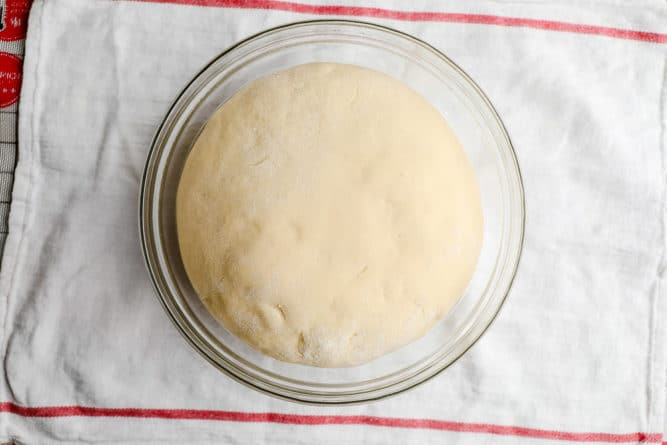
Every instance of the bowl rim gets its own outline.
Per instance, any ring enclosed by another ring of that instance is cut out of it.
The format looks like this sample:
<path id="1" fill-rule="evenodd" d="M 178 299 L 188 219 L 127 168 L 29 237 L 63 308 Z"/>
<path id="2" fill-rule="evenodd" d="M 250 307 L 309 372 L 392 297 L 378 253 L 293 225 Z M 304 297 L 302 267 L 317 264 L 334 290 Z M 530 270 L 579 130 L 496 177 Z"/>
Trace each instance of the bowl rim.
<path id="1" fill-rule="evenodd" d="M 280 399 L 307 405 L 325 406 L 354 405 L 377 401 L 403 393 L 435 377 L 455 363 L 477 343 L 495 321 L 503 308 L 514 283 L 523 253 L 526 215 L 523 177 L 516 153 L 507 130 L 496 109 L 483 91 L 471 77 L 457 64 L 442 52 L 428 43 L 408 33 L 386 26 L 360 20 L 340 19 L 315 19 L 292 22 L 265 29 L 235 43 L 214 57 L 199 70 L 176 95 L 154 133 L 148 150 L 140 184 L 138 208 L 139 232 L 144 261 L 156 297 L 174 325 L 185 339 L 199 354 L 216 368 L 234 380 L 257 391 Z M 485 105 L 498 126 L 501 136 L 507 143 L 510 164 L 515 170 L 520 214 L 517 219 L 519 226 L 516 259 L 513 267 L 509 270 L 510 276 L 503 294 L 496 309 L 486 324 L 474 337 L 468 346 L 459 353 L 449 362 L 439 367 L 435 372 L 415 376 L 410 384 L 386 391 L 396 384 L 371 389 L 366 393 L 369 397 L 350 400 L 332 400 L 326 396 L 318 400 L 306 399 L 290 395 L 296 391 L 291 390 L 282 392 L 275 390 L 270 382 L 259 385 L 237 374 L 213 360 L 205 349 L 194 340 L 180 320 L 181 316 L 173 311 L 170 304 L 163 295 L 157 274 L 159 266 L 149 253 L 154 246 L 154 237 L 147 222 L 151 200 L 148 187 L 154 180 L 149 176 L 156 159 L 157 145 L 172 113 L 191 86 L 213 65 L 219 60 L 239 48 L 257 39 L 280 31 L 313 25 L 333 25 L 356 26 L 383 32 L 408 40 L 431 52 L 448 64 L 468 83 Z"/>

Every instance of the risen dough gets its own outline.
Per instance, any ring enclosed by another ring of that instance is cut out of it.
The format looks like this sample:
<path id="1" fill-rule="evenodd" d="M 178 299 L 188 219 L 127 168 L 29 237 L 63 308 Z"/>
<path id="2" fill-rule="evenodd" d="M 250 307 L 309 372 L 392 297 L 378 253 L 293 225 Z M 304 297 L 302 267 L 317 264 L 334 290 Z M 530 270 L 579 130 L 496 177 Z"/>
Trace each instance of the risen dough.
<path id="1" fill-rule="evenodd" d="M 426 100 L 398 81 L 374 71 L 342 64 L 305 64 L 254 82 L 231 98 L 212 116 L 192 149 L 181 177 L 177 198 L 177 227 L 183 261 L 192 285 L 213 315 L 235 334 L 255 348 L 278 359 L 323 367 L 355 365 L 371 360 L 422 336 L 460 297 L 474 272 L 482 241 L 482 213 L 477 181 L 464 151 L 443 118 Z"/>

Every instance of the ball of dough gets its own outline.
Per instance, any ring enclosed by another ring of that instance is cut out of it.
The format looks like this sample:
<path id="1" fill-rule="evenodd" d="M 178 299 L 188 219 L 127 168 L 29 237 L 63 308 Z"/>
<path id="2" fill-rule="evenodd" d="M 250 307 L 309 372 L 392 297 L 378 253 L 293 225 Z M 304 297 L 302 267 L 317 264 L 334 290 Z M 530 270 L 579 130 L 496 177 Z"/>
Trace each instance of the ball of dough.
<path id="1" fill-rule="evenodd" d="M 482 241 L 482 214 L 479 190 L 474 172 L 459 142 L 439 112 L 419 95 L 400 82 L 381 73 L 351 65 L 322 63 L 302 65 L 255 81 L 228 100 L 208 121 L 187 159 L 177 193 L 177 228 L 183 263 L 194 288 L 212 314 L 232 332 L 253 347 L 280 360 L 324 367 L 352 366 L 370 361 L 424 335 L 462 295 L 474 272 Z"/>

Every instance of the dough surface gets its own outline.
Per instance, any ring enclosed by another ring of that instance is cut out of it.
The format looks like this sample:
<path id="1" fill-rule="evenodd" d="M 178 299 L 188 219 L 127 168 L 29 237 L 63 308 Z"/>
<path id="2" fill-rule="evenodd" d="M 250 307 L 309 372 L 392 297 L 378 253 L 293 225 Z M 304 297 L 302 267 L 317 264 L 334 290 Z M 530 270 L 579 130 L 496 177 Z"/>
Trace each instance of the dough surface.
<path id="1" fill-rule="evenodd" d="M 212 314 L 228 329 L 256 349 L 281 360 L 323 367 L 351 366 L 370 361 L 424 335 L 462 295 L 474 271 L 482 243 L 482 215 L 480 195 L 475 174 L 459 142 L 439 112 L 413 90 L 384 74 L 351 65 L 319 63 L 298 66 L 253 82 L 231 98 L 209 120 L 190 153 L 181 176 L 177 197 L 177 229 L 183 262 L 192 285 Z"/>

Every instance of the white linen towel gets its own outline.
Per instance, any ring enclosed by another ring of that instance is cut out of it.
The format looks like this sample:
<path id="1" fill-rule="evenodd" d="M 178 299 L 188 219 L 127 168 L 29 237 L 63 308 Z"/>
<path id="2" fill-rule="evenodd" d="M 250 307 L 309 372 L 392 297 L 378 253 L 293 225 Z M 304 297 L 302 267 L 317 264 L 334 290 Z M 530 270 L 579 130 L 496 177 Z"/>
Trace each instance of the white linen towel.
<path id="1" fill-rule="evenodd" d="M 339 1 L 217 0 L 135 2 L 100 0 L 35 0 L 30 15 L 19 116 L 19 151 L 7 239 L 0 275 L 0 345 L 4 370 L 0 379 L 0 439 L 28 444 L 65 443 L 402 443 L 503 444 L 558 440 L 572 443 L 661 442 L 663 426 L 665 374 L 664 210 L 665 194 L 665 77 L 667 5 L 662 1 L 592 1 L 570 2 L 480 1 L 473 4 L 447 1 Z M 352 17 L 394 27 L 423 39 L 446 53 L 475 79 L 495 105 L 512 138 L 524 176 L 527 211 L 525 248 L 513 289 L 498 319 L 480 341 L 456 364 L 415 390 L 380 402 L 347 407 L 315 407 L 289 403 L 254 392 L 224 376 L 199 357 L 178 334 L 156 300 L 143 264 L 137 228 L 137 200 L 140 178 L 152 136 L 175 96 L 202 66 L 238 40 L 272 26 L 309 18 Z"/>

